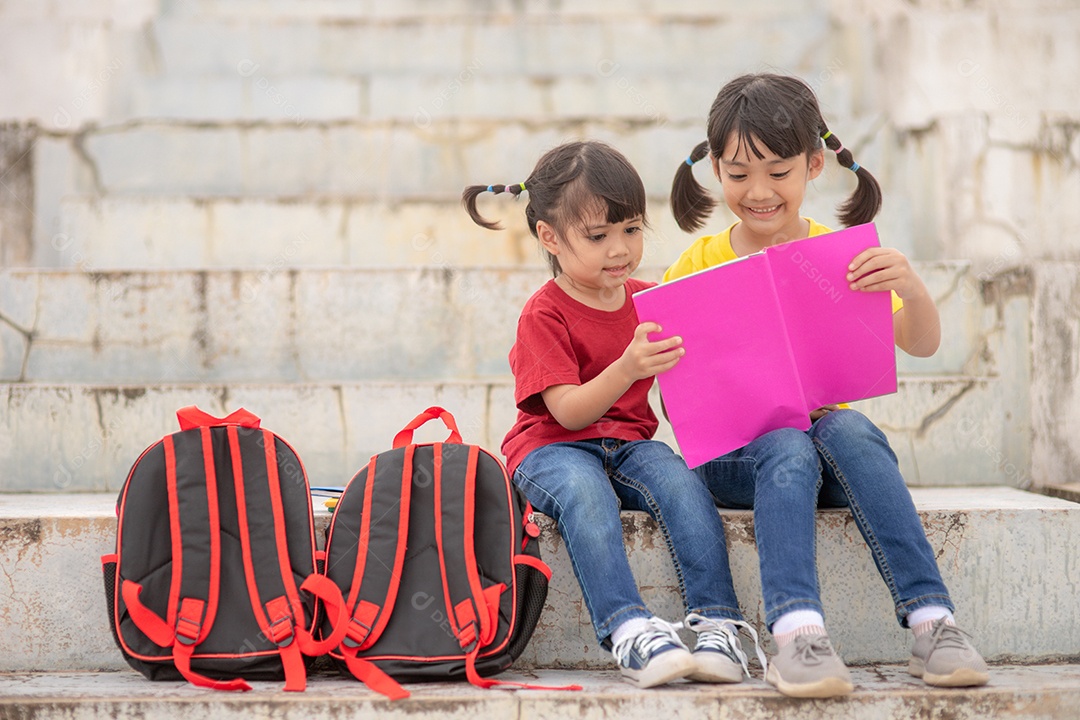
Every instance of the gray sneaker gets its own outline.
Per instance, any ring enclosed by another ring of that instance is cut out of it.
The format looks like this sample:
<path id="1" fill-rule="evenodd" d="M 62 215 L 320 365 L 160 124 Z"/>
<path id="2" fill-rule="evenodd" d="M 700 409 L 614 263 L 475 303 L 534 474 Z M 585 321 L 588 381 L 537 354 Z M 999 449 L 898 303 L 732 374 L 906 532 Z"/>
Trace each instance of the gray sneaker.
<path id="1" fill-rule="evenodd" d="M 967 634 L 954 625 L 947 624 L 944 618 L 934 622 L 931 630 L 916 638 L 909 663 L 909 673 L 930 685 L 944 687 L 960 687 L 985 685 L 989 679 L 988 668 L 984 660 L 967 639 Z"/>
<path id="2" fill-rule="evenodd" d="M 765 679 L 784 695 L 803 698 L 827 698 L 850 694 L 854 690 L 848 670 L 833 648 L 826 634 L 798 635 L 774 656 L 768 667 Z"/>

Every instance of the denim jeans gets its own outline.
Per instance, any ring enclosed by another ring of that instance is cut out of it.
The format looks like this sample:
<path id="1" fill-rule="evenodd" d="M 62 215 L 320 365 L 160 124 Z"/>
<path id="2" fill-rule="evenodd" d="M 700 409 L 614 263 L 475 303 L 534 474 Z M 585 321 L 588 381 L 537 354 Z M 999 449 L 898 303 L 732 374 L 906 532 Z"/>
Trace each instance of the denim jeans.
<path id="1" fill-rule="evenodd" d="M 807 431 L 781 429 L 766 434 L 741 448 L 695 469 L 719 505 L 728 508 L 752 508 L 768 628 L 784 613 L 807 608 L 824 613 L 821 605 L 815 551 L 815 507 L 848 507 L 892 596 L 898 621 L 905 627 L 907 614 L 918 607 L 937 605 L 954 609 L 927 538 L 885 435 L 858 411 L 843 409 L 825 414 Z"/>
<path id="2" fill-rule="evenodd" d="M 696 476 L 665 443 L 649 440 L 628 442 L 612 438 L 550 444 L 530 452 L 515 471 L 514 480 L 537 510 L 556 521 L 600 643 L 607 647 L 610 634 L 625 620 L 651 617 L 639 593 L 624 546 L 620 509 L 645 511 L 655 519 L 673 562 L 686 611 L 717 619 L 741 619 L 731 577 L 723 528 L 714 501 Z"/>

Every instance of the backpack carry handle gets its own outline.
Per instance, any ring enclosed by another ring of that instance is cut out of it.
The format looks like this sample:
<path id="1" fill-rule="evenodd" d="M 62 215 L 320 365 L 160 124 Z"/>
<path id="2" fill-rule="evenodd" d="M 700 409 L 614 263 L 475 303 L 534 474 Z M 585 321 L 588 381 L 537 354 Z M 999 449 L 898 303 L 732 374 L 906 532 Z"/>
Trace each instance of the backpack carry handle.
<path id="1" fill-rule="evenodd" d="M 181 430 L 188 430 L 203 427 L 212 427 L 226 425 L 237 425 L 243 427 L 255 429 L 260 428 L 261 419 L 242 407 L 223 418 L 217 418 L 201 410 L 195 405 L 180 408 L 177 412 L 177 417 Z"/>
<path id="2" fill-rule="evenodd" d="M 450 443 L 461 443 L 462 439 L 454 417 L 446 410 L 437 406 L 432 406 L 417 416 L 401 431 L 394 437 L 393 448 L 399 448 L 411 444 L 413 439 L 413 431 L 430 420 L 441 419 L 451 433 L 445 442 Z"/>

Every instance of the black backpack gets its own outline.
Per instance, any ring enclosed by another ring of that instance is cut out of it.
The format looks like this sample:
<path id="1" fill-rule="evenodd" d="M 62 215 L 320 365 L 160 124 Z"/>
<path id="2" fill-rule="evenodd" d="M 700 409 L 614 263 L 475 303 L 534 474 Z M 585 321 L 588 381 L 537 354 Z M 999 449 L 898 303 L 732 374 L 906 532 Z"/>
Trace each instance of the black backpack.
<path id="1" fill-rule="evenodd" d="M 306 473 L 294 450 L 276 434 L 260 428 L 259 418 L 242 409 L 220 420 L 191 406 L 177 412 L 182 431 L 167 436 L 144 451 L 132 467 L 119 496 L 116 553 L 102 557 L 109 614 L 114 638 L 130 665 L 153 681 L 186 679 L 199 686 L 227 690 L 251 689 L 244 680 L 286 680 L 285 690 L 304 690 L 309 660 L 339 645 L 344 631 L 344 607 L 338 589 L 319 573 L 321 554 L 316 552 L 313 517 Z M 320 642 L 312 634 L 320 625 L 326 634 Z"/>
<path id="2" fill-rule="evenodd" d="M 505 683 L 484 678 L 503 671 L 521 654 L 537 624 L 546 596 L 550 570 L 540 558 L 537 526 L 532 521 L 530 504 L 511 482 L 502 461 L 476 445 L 463 444 L 453 416 L 438 406 L 421 413 L 394 438 L 393 449 L 374 456 L 350 481 L 336 506 L 326 537 L 327 575 L 340 589 L 346 604 L 347 627 L 343 641 L 331 653 L 342 669 L 383 693 L 402 681 L 463 679 L 482 687 Z M 412 444 L 413 431 L 433 418 L 442 420 L 451 433 L 444 443 Z"/>

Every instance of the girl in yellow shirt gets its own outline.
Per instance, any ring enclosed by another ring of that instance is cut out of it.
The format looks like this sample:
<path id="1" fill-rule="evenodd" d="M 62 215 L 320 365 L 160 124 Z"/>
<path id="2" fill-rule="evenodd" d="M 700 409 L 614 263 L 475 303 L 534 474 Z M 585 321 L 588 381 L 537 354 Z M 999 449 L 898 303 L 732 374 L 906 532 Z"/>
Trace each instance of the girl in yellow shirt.
<path id="1" fill-rule="evenodd" d="M 779 647 L 765 677 L 784 694 L 801 697 L 829 697 L 850 693 L 853 688 L 847 669 L 828 641 L 819 591 L 814 540 L 816 507 L 849 507 L 893 599 L 898 622 L 915 632 L 909 671 L 929 684 L 941 686 L 981 685 L 989 681 L 985 662 L 954 623 L 953 606 L 894 455 L 883 432 L 858 411 L 830 406 L 812 412 L 813 426 L 805 432 L 789 428 L 769 432 L 742 448 L 695 469 L 721 507 L 753 508 L 767 623 Z M 800 213 L 807 184 L 824 169 L 826 148 L 834 152 L 839 163 L 857 174 L 858 188 L 840 208 L 839 218 L 844 227 L 870 222 L 882 205 L 879 184 L 827 127 L 811 87 L 797 78 L 772 74 L 742 75 L 724 86 L 710 108 L 706 141 L 697 146 L 676 173 L 670 201 L 678 223 L 686 232 L 699 229 L 717 203 L 692 175 L 692 164 L 707 157 L 727 205 L 739 220 L 722 233 L 700 238 L 684 252 L 663 277 L 666 281 L 785 242 L 830 231 Z M 937 308 L 926 287 L 905 256 L 895 249 L 874 247 L 852 257 L 847 278 L 853 291 L 893 292 L 895 344 L 910 355 L 932 356 L 941 341 Z M 739 307 L 721 307 L 717 313 L 738 313 Z"/>

